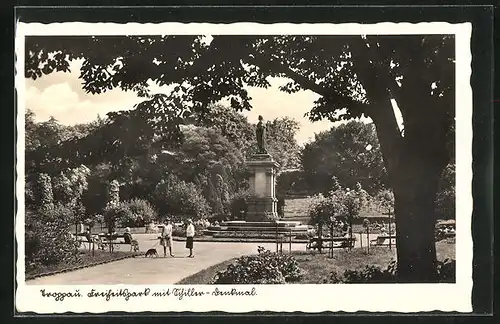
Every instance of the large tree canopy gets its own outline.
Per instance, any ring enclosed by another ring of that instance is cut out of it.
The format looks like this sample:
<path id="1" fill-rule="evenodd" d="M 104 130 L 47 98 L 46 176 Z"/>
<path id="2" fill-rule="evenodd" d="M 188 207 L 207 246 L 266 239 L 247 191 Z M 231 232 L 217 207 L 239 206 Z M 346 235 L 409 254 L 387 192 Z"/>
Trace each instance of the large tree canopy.
<path id="1" fill-rule="evenodd" d="M 211 104 L 227 97 L 234 109 L 252 109 L 246 86 L 269 87 L 266 77 L 285 77 L 290 81 L 280 89 L 292 93 L 306 88 L 320 95 L 308 115 L 313 120 L 326 118 L 332 121 L 355 118 L 364 115 L 371 118 L 375 125 L 390 183 L 395 195 L 395 209 L 397 228 L 398 275 L 401 281 L 435 281 L 434 204 L 439 177 L 451 157 L 446 145 L 446 139 L 454 121 L 454 37 L 445 35 L 355 36 L 213 36 L 55 37 L 29 37 L 26 42 L 26 77 L 36 78 L 53 71 L 68 71 L 69 60 L 82 59 L 81 77 L 84 89 L 89 93 L 98 94 L 113 88 L 136 91 L 140 96 L 152 95 L 138 108 L 154 116 L 163 115 L 171 116 L 167 134 L 176 134 L 176 125 L 192 114 L 208 111 Z M 155 95 L 149 93 L 149 83 L 172 86 L 172 93 Z M 404 132 L 400 131 L 390 99 L 397 102 L 404 124 Z"/>

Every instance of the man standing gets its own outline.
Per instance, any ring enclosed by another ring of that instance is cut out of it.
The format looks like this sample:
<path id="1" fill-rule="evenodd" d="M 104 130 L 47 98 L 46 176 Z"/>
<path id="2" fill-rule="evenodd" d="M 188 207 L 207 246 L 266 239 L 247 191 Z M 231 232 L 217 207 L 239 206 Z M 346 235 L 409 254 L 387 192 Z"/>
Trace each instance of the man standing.
<path id="1" fill-rule="evenodd" d="M 163 247 L 164 253 L 164 257 L 166 257 L 166 249 L 168 246 L 169 250 L 169 253 L 171 257 L 175 257 L 172 253 L 172 248 L 173 238 L 172 240 L 173 229 L 172 224 L 170 219 L 167 219 L 166 222 L 167 224 L 163 226 L 162 231 L 161 240 L 161 244 Z"/>
<path id="2" fill-rule="evenodd" d="M 190 253 L 188 257 L 194 257 L 193 252 L 193 243 L 194 239 L 195 231 L 193 223 L 191 219 L 188 219 L 188 224 L 186 230 L 186 248 L 190 250 Z"/>

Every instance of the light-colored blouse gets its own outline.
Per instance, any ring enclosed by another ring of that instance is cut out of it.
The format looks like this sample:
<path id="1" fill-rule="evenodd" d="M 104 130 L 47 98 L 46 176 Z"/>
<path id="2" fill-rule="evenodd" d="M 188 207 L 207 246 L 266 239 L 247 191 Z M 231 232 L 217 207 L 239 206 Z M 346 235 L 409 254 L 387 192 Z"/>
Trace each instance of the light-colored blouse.
<path id="1" fill-rule="evenodd" d="M 194 225 L 193 224 L 189 224 L 187 227 L 186 232 L 186 236 L 189 237 L 194 237 L 195 233 Z"/>

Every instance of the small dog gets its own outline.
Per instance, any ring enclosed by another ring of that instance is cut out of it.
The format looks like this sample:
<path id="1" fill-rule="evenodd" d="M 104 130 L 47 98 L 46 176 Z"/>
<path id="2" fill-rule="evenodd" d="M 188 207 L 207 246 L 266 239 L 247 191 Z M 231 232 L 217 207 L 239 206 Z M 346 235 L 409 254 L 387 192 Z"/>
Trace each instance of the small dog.
<path id="1" fill-rule="evenodd" d="M 158 253 L 156 249 L 152 248 L 148 250 L 147 250 L 145 254 L 145 257 L 158 257 Z"/>

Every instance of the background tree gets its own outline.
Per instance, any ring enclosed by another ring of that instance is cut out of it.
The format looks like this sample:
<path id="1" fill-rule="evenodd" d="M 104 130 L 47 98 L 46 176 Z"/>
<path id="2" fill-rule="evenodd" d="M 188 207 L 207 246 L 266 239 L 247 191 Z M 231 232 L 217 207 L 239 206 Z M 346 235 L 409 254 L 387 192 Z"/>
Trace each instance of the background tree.
<path id="1" fill-rule="evenodd" d="M 337 127 L 333 127 L 329 130 L 315 135 L 315 140 L 306 144 L 301 153 L 302 166 L 309 184 L 315 192 L 323 192 L 332 186 L 332 180 L 334 176 L 344 187 L 353 188 L 358 181 L 367 191 L 374 194 L 384 186 L 387 186 L 387 175 L 385 171 L 383 160 L 374 125 L 356 121 L 351 121 Z"/>
<path id="2" fill-rule="evenodd" d="M 38 207 L 41 209 L 51 209 L 54 205 L 54 201 L 53 190 L 50 176 L 42 173 L 43 174 L 39 174 L 36 191 L 37 191 L 38 200 Z"/>
<path id="3" fill-rule="evenodd" d="M 139 199 L 133 199 L 123 203 L 123 208 L 127 208 L 131 212 L 122 213 L 117 220 L 118 224 L 122 227 L 143 227 L 150 223 L 151 221 L 156 220 L 158 216 L 154 208 L 147 200 Z"/>
<path id="4" fill-rule="evenodd" d="M 444 35 L 358 36 L 279 36 L 219 35 L 208 39 L 204 36 L 167 36 L 100 37 L 31 37 L 26 40 L 26 77 L 36 78 L 54 71 L 69 71 L 69 60 L 80 58 L 84 60 L 81 71 L 83 88 L 90 93 L 100 93 L 116 87 L 126 90 L 133 90 L 142 96 L 148 95 L 148 81 L 162 85 L 174 85 L 174 92 L 162 96 L 163 105 L 151 106 L 158 114 L 164 114 L 163 106 L 175 107 L 179 115 L 186 109 L 197 112 L 209 109 L 209 105 L 227 97 L 234 109 L 252 109 L 246 86 L 269 87 L 268 77 L 285 77 L 291 79 L 281 90 L 291 92 L 307 89 L 320 95 L 309 115 L 312 120 L 327 119 L 335 121 L 366 116 L 371 118 L 375 124 L 390 184 L 395 193 L 395 209 L 397 228 L 398 280 L 405 282 L 422 282 L 437 281 L 436 254 L 434 235 L 434 206 L 440 175 L 451 158 L 446 139 L 454 122 L 455 42 L 453 36 Z M 400 129 L 394 113 L 393 102 L 397 103 L 403 120 L 404 132 Z M 175 133 L 177 119 L 173 118 L 168 128 Z"/>
<path id="5" fill-rule="evenodd" d="M 126 218 L 121 214 L 131 212 L 122 204 L 120 204 L 120 197 L 119 193 L 120 189 L 120 185 L 117 180 L 113 180 L 108 184 L 107 191 L 107 201 L 106 206 L 104 210 L 104 221 L 106 225 L 107 229 L 110 234 L 115 231 L 116 223 L 117 219 L 122 218 Z"/>
<path id="6" fill-rule="evenodd" d="M 171 174 L 166 180 L 158 184 L 153 194 L 155 207 L 157 207 L 162 217 L 169 216 L 167 215 L 185 218 L 200 218 L 208 216 L 210 213 L 210 208 L 200 189 L 195 184 L 186 182 Z"/>
<path id="7" fill-rule="evenodd" d="M 266 142 L 268 153 L 272 155 L 275 160 L 279 163 L 279 170 L 295 169 L 300 166 L 300 148 L 295 138 L 296 133 L 299 129 L 299 123 L 296 121 L 287 117 L 282 117 L 266 122 Z M 256 152 L 256 144 L 252 146 L 252 153 Z M 252 143 L 256 143 L 256 139 L 254 135 Z"/>
<path id="8" fill-rule="evenodd" d="M 324 226 L 329 226 L 332 233 L 334 228 L 339 219 L 344 218 L 348 211 L 344 202 L 341 198 L 344 195 L 339 191 L 337 191 L 328 197 L 326 197 L 321 194 L 316 195 L 309 206 L 308 213 L 310 217 L 310 224 L 316 225 L 318 229 L 318 235 L 320 239 L 323 234 L 323 230 Z"/>

